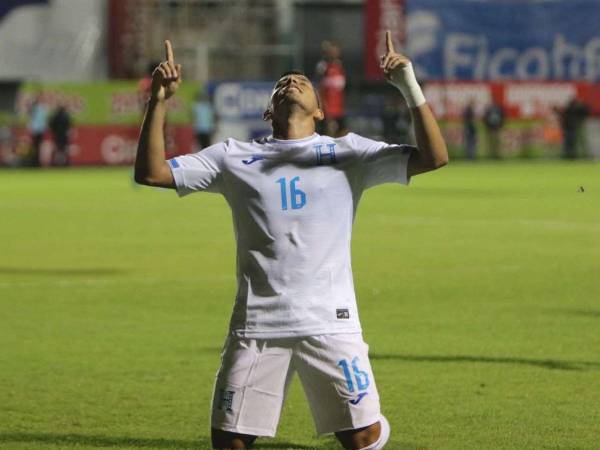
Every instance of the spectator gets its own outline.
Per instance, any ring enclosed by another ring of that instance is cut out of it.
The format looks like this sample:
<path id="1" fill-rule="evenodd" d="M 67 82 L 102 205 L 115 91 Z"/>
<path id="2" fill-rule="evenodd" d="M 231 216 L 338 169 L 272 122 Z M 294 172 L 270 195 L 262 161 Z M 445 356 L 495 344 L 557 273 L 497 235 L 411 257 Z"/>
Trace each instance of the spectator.
<path id="1" fill-rule="evenodd" d="M 463 112 L 463 134 L 465 154 L 465 158 L 469 160 L 473 160 L 476 158 L 477 148 L 477 131 L 475 110 L 473 100 L 467 106 Z"/>
<path id="2" fill-rule="evenodd" d="M 385 105 L 381 116 L 383 128 L 383 137 L 385 142 L 414 142 L 414 138 L 412 135 L 412 124 L 410 111 L 403 99 L 398 96 L 385 97 Z"/>
<path id="3" fill-rule="evenodd" d="M 0 123 L 0 164 L 14 165 L 18 165 L 18 160 L 14 157 L 12 137 L 12 133 L 10 128 L 7 124 Z"/>
<path id="4" fill-rule="evenodd" d="M 209 96 L 206 92 L 200 93 L 199 91 L 193 106 L 194 128 L 195 134 L 199 148 L 200 149 L 210 146 L 215 125 L 215 120 L 214 109 Z"/>
<path id="5" fill-rule="evenodd" d="M 31 138 L 31 148 L 27 160 L 26 165 L 33 167 L 39 167 L 40 163 L 39 154 L 44 135 L 47 130 L 47 110 L 41 99 L 41 95 L 38 95 L 31 106 L 29 112 L 30 119 L 28 126 Z"/>
<path id="6" fill-rule="evenodd" d="M 494 102 L 488 106 L 484 113 L 483 120 L 486 127 L 489 153 L 491 158 L 496 159 L 500 159 L 501 156 L 499 147 L 500 145 L 500 131 L 504 124 L 504 112 L 501 106 Z"/>
<path id="7" fill-rule="evenodd" d="M 578 137 L 583 124 L 589 112 L 587 106 L 575 97 L 573 97 L 563 109 L 557 108 L 556 111 L 558 113 L 561 125 L 563 138 L 563 150 L 562 157 L 566 159 L 577 159 L 577 147 Z"/>
<path id="8" fill-rule="evenodd" d="M 53 155 L 52 161 L 53 165 L 64 166 L 69 165 L 69 155 L 68 151 L 69 141 L 69 134 L 72 122 L 70 115 L 64 105 L 59 105 L 51 117 L 49 122 L 49 126 L 52 132 L 55 145 L 55 152 Z"/>
<path id="9" fill-rule="evenodd" d="M 329 41 L 322 42 L 323 59 L 316 65 L 316 77 L 318 81 L 318 89 L 321 103 L 321 107 L 325 116 L 323 123 L 324 133 L 333 137 L 339 137 L 346 134 L 345 125 L 345 96 L 344 91 L 346 83 L 346 76 L 341 59 L 341 48 L 337 43 Z"/>

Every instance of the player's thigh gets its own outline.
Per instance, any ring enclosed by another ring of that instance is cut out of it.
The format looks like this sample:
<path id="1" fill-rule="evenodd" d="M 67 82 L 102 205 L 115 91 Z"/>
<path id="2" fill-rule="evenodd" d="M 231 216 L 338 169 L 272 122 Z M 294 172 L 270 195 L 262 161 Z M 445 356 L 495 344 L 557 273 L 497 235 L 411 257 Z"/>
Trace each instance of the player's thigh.
<path id="1" fill-rule="evenodd" d="M 287 385 L 291 376 L 290 366 L 291 348 L 285 340 L 272 341 L 229 337 L 222 354 L 221 366 L 216 377 L 212 407 L 211 424 L 213 428 L 238 434 L 260 436 L 274 436 L 281 411 Z"/>
<path id="2" fill-rule="evenodd" d="M 355 334 L 338 334 L 317 336 L 305 338 L 295 349 L 293 363 L 299 375 L 306 394 L 318 433 L 321 434 L 362 428 L 371 425 L 380 419 L 379 397 L 368 355 L 368 345 L 363 341 L 361 333 Z"/>

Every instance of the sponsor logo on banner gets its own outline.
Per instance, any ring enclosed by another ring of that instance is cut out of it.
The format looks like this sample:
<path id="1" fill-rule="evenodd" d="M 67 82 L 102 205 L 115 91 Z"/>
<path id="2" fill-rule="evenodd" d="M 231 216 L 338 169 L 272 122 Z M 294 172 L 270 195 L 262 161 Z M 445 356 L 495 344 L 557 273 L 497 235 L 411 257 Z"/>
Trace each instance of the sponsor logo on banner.
<path id="1" fill-rule="evenodd" d="M 481 117 L 487 107 L 494 101 L 502 105 L 508 118 L 529 119 L 544 119 L 556 117 L 556 108 L 564 107 L 572 98 L 577 97 L 589 107 L 592 114 L 600 114 L 600 98 L 597 94 L 600 89 L 596 88 L 597 84 L 566 82 L 470 82 L 451 81 L 447 82 L 429 82 L 424 87 L 424 92 L 429 104 L 438 118 L 460 120 L 468 105 L 473 105 L 477 117 Z"/>
<path id="2" fill-rule="evenodd" d="M 228 119 L 260 119 L 269 104 L 274 82 L 225 82 L 212 85 L 209 88 L 213 93 L 215 111 L 218 117 Z"/>
<path id="3" fill-rule="evenodd" d="M 547 0 L 520 2 L 508 6 L 504 0 L 491 0 L 483 2 L 468 0 L 422 0 L 407 3 L 407 54 L 412 61 L 418 76 L 430 79 L 467 80 L 566 80 L 600 82 L 600 37 L 598 33 L 598 0 Z"/>

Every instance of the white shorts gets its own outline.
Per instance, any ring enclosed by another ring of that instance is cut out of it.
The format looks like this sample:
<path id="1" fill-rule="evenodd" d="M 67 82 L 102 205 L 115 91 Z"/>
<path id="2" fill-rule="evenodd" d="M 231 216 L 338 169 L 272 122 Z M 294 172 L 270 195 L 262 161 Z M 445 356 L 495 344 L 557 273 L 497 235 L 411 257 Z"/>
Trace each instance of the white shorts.
<path id="1" fill-rule="evenodd" d="M 294 373 L 298 373 L 310 406 L 317 433 L 324 434 L 368 426 L 380 420 L 380 409 L 379 398 L 368 356 L 368 346 L 359 333 L 326 335 L 292 338 L 262 339 L 228 338 L 223 349 L 221 366 L 217 374 L 212 406 L 211 427 L 221 430 L 257 436 L 275 436 L 278 423 L 286 392 Z"/>

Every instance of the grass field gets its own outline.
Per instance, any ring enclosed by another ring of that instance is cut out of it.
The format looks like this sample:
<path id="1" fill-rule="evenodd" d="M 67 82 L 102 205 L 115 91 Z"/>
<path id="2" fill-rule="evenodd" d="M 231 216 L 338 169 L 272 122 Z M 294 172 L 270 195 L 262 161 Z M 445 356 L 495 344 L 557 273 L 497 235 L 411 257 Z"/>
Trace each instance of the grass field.
<path id="1" fill-rule="evenodd" d="M 367 191 L 357 217 L 353 245 L 354 269 L 359 305 L 384 411 L 393 426 L 389 449 L 600 449 L 600 165 L 552 162 L 507 163 L 453 164 L 436 173 L 415 177 L 411 188 L 389 185 Z M 208 419 L 212 385 L 235 293 L 233 232 L 225 200 L 213 194 L 198 194 L 179 200 L 173 192 L 133 186 L 129 169 L 82 169 L 35 171 L 0 171 L 0 447 L 18 449 L 62 448 L 175 449 L 208 448 Z M 257 441 L 257 448 L 335 449 L 338 445 L 330 438 L 317 438 L 298 380 L 294 381 L 276 439 Z"/>

